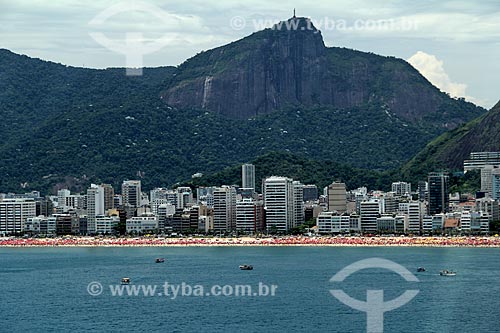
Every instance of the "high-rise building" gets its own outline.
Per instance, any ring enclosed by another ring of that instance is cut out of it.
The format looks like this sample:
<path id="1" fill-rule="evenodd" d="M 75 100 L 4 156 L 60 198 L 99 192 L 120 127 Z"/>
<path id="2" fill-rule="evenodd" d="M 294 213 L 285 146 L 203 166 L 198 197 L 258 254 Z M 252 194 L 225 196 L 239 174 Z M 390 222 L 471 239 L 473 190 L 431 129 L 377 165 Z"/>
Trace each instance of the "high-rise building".
<path id="1" fill-rule="evenodd" d="M 259 208 L 262 207 L 262 203 L 260 203 L 250 198 L 245 198 L 236 202 L 236 230 L 241 231 L 253 233 L 260 229 L 261 223 L 261 215 L 259 212 Z"/>
<path id="2" fill-rule="evenodd" d="M 242 167 L 242 188 L 251 188 L 255 190 L 255 166 L 252 164 L 243 164 Z"/>
<path id="3" fill-rule="evenodd" d="M 96 217 L 104 215 L 105 211 L 104 200 L 104 188 L 98 185 L 92 184 L 91 183 L 91 187 L 87 191 L 87 232 L 91 234 L 96 233 Z"/>
<path id="4" fill-rule="evenodd" d="M 274 230 L 278 232 L 287 232 L 293 228 L 303 223 L 304 219 L 303 188 L 303 184 L 290 178 L 272 176 L 264 180 L 264 200 L 267 231 Z"/>
<path id="5" fill-rule="evenodd" d="M 382 209 L 380 200 L 373 199 L 369 201 L 364 201 L 360 203 L 360 227 L 363 232 L 377 232 L 377 220 L 381 215 Z"/>
<path id="6" fill-rule="evenodd" d="M 413 233 L 419 233 L 422 229 L 422 221 L 423 207 L 423 203 L 419 201 L 409 201 L 411 202 L 400 203 L 399 206 L 398 212 L 406 217 L 407 217 L 407 222 L 406 230 Z"/>
<path id="7" fill-rule="evenodd" d="M 392 192 L 396 193 L 395 194 L 395 195 L 400 196 L 410 195 L 411 193 L 411 183 L 403 182 L 393 182 L 392 185 Z"/>
<path id="8" fill-rule="evenodd" d="M 213 230 L 218 232 L 225 231 L 229 231 L 235 229 L 236 225 L 236 189 L 233 187 L 227 186 L 218 187 L 213 189 L 213 213 L 214 217 L 213 222 Z"/>
<path id="9" fill-rule="evenodd" d="M 114 190 L 111 184 L 102 184 L 100 185 L 104 190 L 104 208 L 106 211 L 114 208 Z"/>
<path id="10" fill-rule="evenodd" d="M 347 211 L 347 204 L 346 187 L 345 183 L 335 182 L 328 186 L 328 211 L 336 211 L 341 214 Z"/>
<path id="11" fill-rule="evenodd" d="M 71 194 L 69 190 L 67 189 L 59 189 L 57 193 L 57 212 L 62 213 L 67 211 L 68 210 L 66 204 L 66 198 L 70 196 Z"/>
<path id="12" fill-rule="evenodd" d="M 180 208 L 186 208 L 191 204 L 193 203 L 193 195 L 192 191 L 190 187 L 179 187 L 176 189 L 177 197 L 177 207 Z"/>
<path id="13" fill-rule="evenodd" d="M 492 193 L 493 171 L 499 169 L 499 166 L 489 165 L 485 165 L 481 170 L 481 192 L 483 192 L 487 193 L 491 195 Z"/>
<path id="14" fill-rule="evenodd" d="M 23 232 L 25 223 L 27 219 L 35 217 L 36 211 L 36 204 L 34 199 L 24 198 L 26 199 L 8 199 L 0 200 L 0 235 L 5 235 Z"/>
<path id="15" fill-rule="evenodd" d="M 265 210 L 266 214 L 266 226 L 268 231 L 287 232 L 293 227 L 293 217 L 294 213 L 293 208 L 293 190 L 292 179 L 284 177 L 278 177 L 274 176 L 265 179 L 263 189 Z"/>
<path id="16" fill-rule="evenodd" d="M 305 202 L 310 201 L 314 201 L 318 199 L 318 189 L 316 185 L 304 185 L 303 188 L 303 201 Z"/>
<path id="17" fill-rule="evenodd" d="M 424 204 L 418 201 L 413 201 L 409 203 L 408 204 L 408 231 L 417 233 L 421 231 L 422 227 L 421 225 L 422 213 L 422 205 Z"/>
<path id="18" fill-rule="evenodd" d="M 420 201 L 425 201 L 427 197 L 428 187 L 428 182 L 424 181 L 419 181 L 418 184 L 418 196 Z"/>
<path id="19" fill-rule="evenodd" d="M 500 169 L 496 169 L 492 171 L 492 195 L 491 195 L 493 199 L 498 200 L 500 200 Z"/>
<path id="20" fill-rule="evenodd" d="M 440 172 L 433 172 L 428 175 L 428 191 L 427 196 L 428 206 L 427 211 L 428 215 L 432 215 L 441 213 L 445 213 L 449 211 L 449 197 L 448 188 L 449 178 L 447 174 Z"/>
<path id="21" fill-rule="evenodd" d="M 304 185 L 298 181 L 292 181 L 293 191 L 293 214 L 292 228 L 300 225 L 304 223 L 305 215 L 304 211 L 303 190 Z"/>
<path id="22" fill-rule="evenodd" d="M 126 207 L 135 208 L 139 208 L 141 204 L 141 199 L 142 195 L 141 190 L 141 181 L 137 180 L 128 180 L 123 182 L 122 187 L 122 195 L 123 205 Z"/>

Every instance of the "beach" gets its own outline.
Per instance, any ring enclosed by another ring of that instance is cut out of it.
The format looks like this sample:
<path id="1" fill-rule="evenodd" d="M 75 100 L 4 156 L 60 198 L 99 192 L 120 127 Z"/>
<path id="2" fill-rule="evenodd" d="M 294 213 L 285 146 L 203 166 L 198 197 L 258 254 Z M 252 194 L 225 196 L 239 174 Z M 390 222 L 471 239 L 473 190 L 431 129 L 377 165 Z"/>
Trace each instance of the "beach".
<path id="1" fill-rule="evenodd" d="M 330 246 L 363 247 L 376 246 L 393 247 L 500 247 L 500 237 L 479 237 L 418 237 L 402 236 L 384 237 L 334 236 L 316 237 L 294 236 L 266 237 L 259 238 L 251 237 L 226 238 L 216 237 L 189 237 L 183 238 L 153 237 L 120 238 L 112 237 L 88 237 L 67 236 L 51 238 L 20 238 L 8 237 L 0 238 L 0 247 L 136 247 L 215 246 Z"/>

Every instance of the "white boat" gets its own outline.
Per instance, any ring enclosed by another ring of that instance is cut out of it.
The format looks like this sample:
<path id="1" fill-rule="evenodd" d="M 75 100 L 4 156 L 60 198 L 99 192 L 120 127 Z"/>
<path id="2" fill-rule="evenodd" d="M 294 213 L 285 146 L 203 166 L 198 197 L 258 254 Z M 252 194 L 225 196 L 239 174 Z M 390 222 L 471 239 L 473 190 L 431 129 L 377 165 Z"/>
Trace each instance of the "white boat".
<path id="1" fill-rule="evenodd" d="M 240 270 L 253 270 L 253 266 L 251 265 L 241 265 L 239 266 Z"/>
<path id="2" fill-rule="evenodd" d="M 440 271 L 440 275 L 443 276 L 456 276 L 456 272 L 447 270 L 442 270 L 444 271 Z"/>
<path id="3" fill-rule="evenodd" d="M 122 285 L 126 285 L 130 284 L 130 278 L 124 277 L 126 278 L 122 278 L 121 283 Z"/>

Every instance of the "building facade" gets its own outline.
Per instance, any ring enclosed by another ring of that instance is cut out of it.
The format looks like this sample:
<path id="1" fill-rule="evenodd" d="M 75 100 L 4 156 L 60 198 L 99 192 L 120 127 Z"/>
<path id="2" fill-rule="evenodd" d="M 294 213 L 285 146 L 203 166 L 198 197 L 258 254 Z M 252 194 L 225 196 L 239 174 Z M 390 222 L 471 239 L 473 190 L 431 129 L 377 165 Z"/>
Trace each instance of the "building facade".
<path id="1" fill-rule="evenodd" d="M 252 164 L 243 164 L 242 167 L 242 188 L 250 188 L 255 190 L 255 166 Z"/>
<path id="2" fill-rule="evenodd" d="M 336 211 L 340 214 L 347 212 L 347 200 L 346 187 L 345 183 L 335 182 L 328 186 L 328 211 Z"/>
<path id="3" fill-rule="evenodd" d="M 213 231 L 223 232 L 233 230 L 236 228 L 236 188 L 229 186 L 224 186 L 220 187 L 214 188 L 213 193 Z"/>
<path id="4" fill-rule="evenodd" d="M 27 199 L 5 199 L 0 201 L 0 235 L 6 235 L 20 233 L 24 232 L 26 222 L 28 218 L 32 218 L 36 216 L 36 205 L 35 200 L 26 198 Z"/>
<path id="5" fill-rule="evenodd" d="M 263 189 L 266 220 L 266 227 L 268 231 L 273 231 L 285 233 L 292 229 L 294 225 L 294 201 L 293 180 L 289 178 L 273 176 L 265 179 Z"/>
<path id="6" fill-rule="evenodd" d="M 142 194 L 141 189 L 141 181 L 137 180 L 127 180 L 122 183 L 122 197 L 123 205 L 126 207 L 136 208 L 140 207 Z"/>
<path id="7" fill-rule="evenodd" d="M 428 203 L 427 214 L 431 215 L 443 213 L 447 213 L 449 210 L 449 194 L 448 190 L 449 182 L 449 178 L 447 174 L 443 173 L 430 173 L 428 177 L 428 186 L 427 199 Z"/>
<path id="8" fill-rule="evenodd" d="M 378 229 L 377 224 L 377 220 L 381 215 L 382 211 L 381 202 L 377 199 L 373 199 L 368 201 L 364 201 L 360 203 L 360 223 L 361 231 L 366 232 L 375 233 Z"/>

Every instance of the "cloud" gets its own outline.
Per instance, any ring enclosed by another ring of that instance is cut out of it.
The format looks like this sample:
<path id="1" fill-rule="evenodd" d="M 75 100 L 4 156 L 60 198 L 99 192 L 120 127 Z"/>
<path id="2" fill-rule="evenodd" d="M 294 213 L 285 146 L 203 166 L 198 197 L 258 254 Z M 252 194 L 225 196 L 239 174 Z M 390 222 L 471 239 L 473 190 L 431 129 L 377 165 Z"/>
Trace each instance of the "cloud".
<path id="1" fill-rule="evenodd" d="M 419 51 L 406 60 L 414 67 L 426 78 L 434 85 L 443 91 L 448 93 L 453 97 L 462 97 L 475 104 L 487 108 L 491 107 L 491 101 L 470 96 L 466 94 L 467 84 L 454 82 L 451 79 L 444 69 L 443 65 L 443 61 L 438 59 L 435 55 L 428 54 L 422 51 Z"/>
<path id="2" fill-rule="evenodd" d="M 443 67 L 443 61 L 439 60 L 436 56 L 428 54 L 419 50 L 418 52 L 409 58 L 408 62 L 414 67 L 435 86 L 454 97 L 463 97 L 473 101 L 475 99 L 466 95 L 467 84 L 457 83 L 452 81 L 446 72 Z"/>

